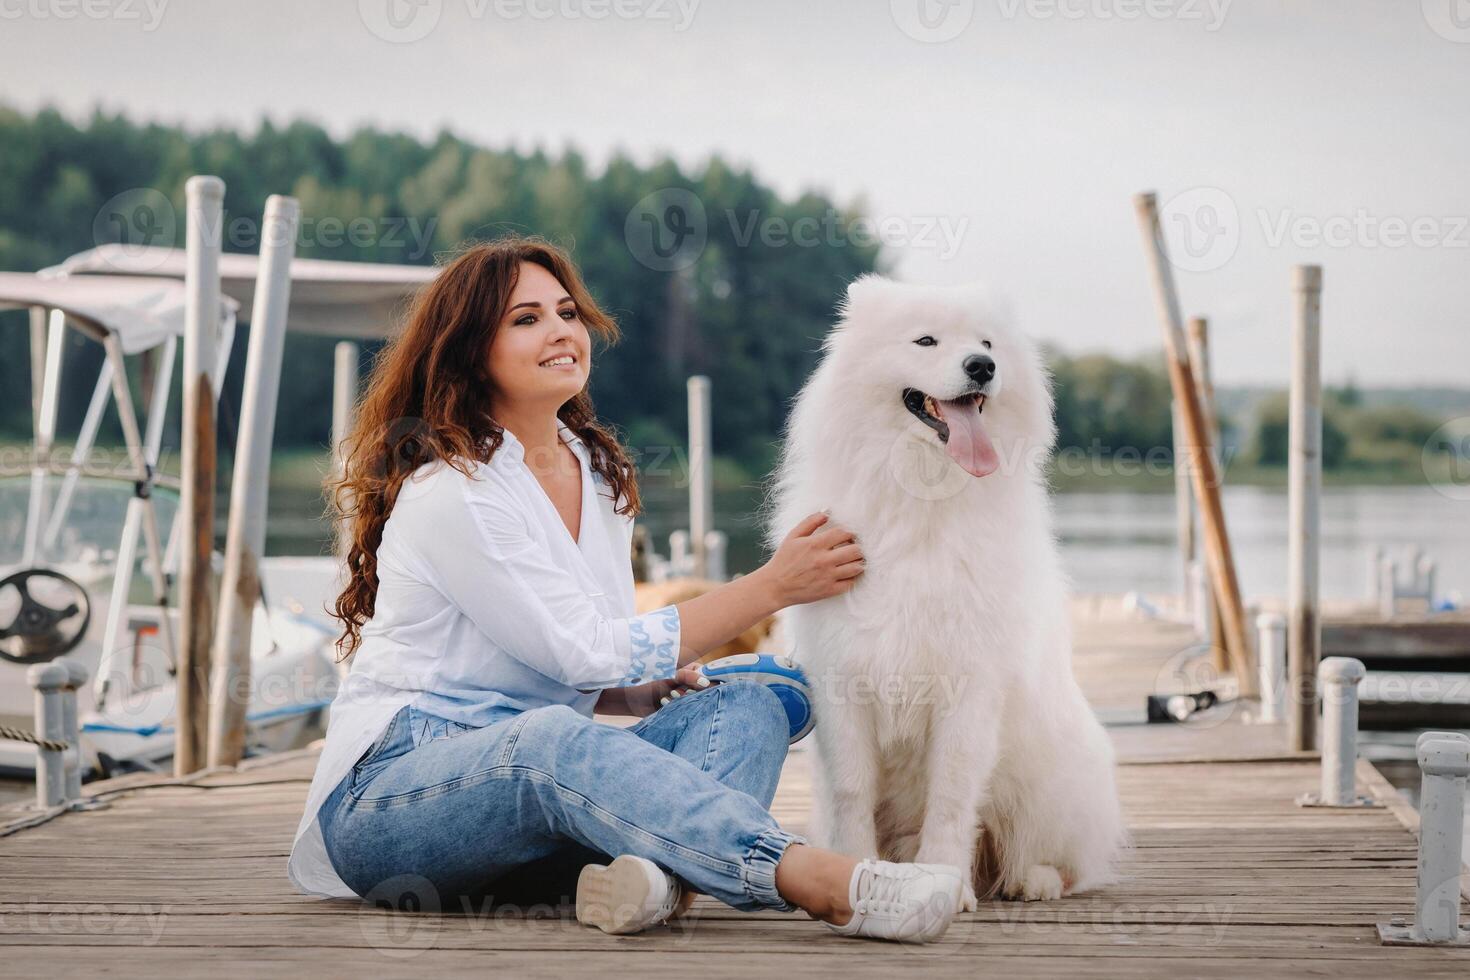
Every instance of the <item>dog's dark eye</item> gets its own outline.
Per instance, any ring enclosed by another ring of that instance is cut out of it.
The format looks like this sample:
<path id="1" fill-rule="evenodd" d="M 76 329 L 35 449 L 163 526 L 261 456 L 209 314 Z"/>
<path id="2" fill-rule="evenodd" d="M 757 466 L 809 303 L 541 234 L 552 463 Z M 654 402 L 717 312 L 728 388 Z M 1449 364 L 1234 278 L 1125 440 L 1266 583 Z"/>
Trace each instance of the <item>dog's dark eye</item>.
<path id="1" fill-rule="evenodd" d="M 982 346 L 987 349 L 991 349 L 992 345 L 989 340 L 982 340 Z"/>
<path id="2" fill-rule="evenodd" d="M 931 336 L 927 335 L 923 335 L 914 342 L 919 346 L 930 347 L 937 345 L 937 340 Z"/>

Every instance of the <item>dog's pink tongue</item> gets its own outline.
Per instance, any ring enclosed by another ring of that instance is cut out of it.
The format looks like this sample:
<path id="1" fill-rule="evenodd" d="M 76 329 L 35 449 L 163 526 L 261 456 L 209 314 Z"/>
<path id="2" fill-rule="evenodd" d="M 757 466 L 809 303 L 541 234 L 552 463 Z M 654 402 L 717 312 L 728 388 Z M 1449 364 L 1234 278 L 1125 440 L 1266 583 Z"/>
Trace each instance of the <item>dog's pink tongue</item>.
<path id="1" fill-rule="evenodd" d="M 941 413 L 949 431 L 948 439 L 945 445 L 947 452 L 961 467 L 974 476 L 983 477 L 995 471 L 999 465 L 999 458 L 992 441 L 984 429 L 979 408 L 973 399 L 939 402 Z"/>

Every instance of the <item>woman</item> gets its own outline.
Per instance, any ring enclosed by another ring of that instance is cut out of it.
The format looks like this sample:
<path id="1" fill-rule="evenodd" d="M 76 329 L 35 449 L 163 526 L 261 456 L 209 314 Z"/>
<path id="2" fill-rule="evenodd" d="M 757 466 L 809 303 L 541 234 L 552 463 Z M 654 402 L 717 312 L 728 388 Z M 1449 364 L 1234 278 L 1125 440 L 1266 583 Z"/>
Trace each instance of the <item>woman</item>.
<path id="1" fill-rule="evenodd" d="M 498 899 L 526 888 L 561 897 L 575 876 L 577 918 L 611 933 L 636 932 L 685 910 L 697 891 L 744 910 L 801 908 L 844 935 L 924 941 L 944 932 L 960 898 L 959 869 L 864 860 L 822 850 L 781 829 L 769 812 L 787 747 L 787 718 L 775 694 L 757 683 L 714 685 L 689 664 L 784 606 L 832 597 L 849 589 L 864 567 L 854 536 L 816 514 L 803 521 L 762 568 L 694 599 L 634 616 L 629 539 L 639 500 L 634 469 L 614 436 L 596 420 L 588 394 L 593 339 L 615 340 L 616 325 L 593 301 L 567 255 L 540 240 L 512 240 L 470 247 L 420 293 L 401 333 L 380 355 L 360 409 L 337 499 L 351 527 L 346 586 L 335 604 L 351 669 L 333 704 L 328 734 L 288 866 L 293 881 L 305 891 L 332 896 L 358 895 L 399 908 L 450 907 L 493 891 Z M 643 717 L 627 730 L 593 721 L 593 710 Z"/>

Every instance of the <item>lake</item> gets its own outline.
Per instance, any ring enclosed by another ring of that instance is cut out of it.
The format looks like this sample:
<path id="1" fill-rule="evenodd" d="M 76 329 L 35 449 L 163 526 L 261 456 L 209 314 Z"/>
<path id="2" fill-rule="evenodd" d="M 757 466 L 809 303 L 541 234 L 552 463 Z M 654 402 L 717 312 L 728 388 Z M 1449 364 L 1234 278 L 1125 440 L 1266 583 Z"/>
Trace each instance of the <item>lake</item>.
<path id="1" fill-rule="evenodd" d="M 1344 487 L 1324 489 L 1321 512 L 1322 528 L 1321 583 L 1323 597 L 1348 598 L 1368 595 L 1368 555 L 1378 545 L 1397 557 L 1418 546 L 1439 562 L 1439 592 L 1470 591 L 1470 503 L 1449 498 L 1428 485 L 1396 487 Z M 1121 492 L 1066 492 L 1053 497 L 1064 562 L 1077 593 L 1172 592 L 1183 587 L 1172 494 Z M 1287 494 L 1276 488 L 1241 486 L 1224 488 L 1223 499 L 1240 581 L 1247 599 L 1285 595 L 1287 570 Z M 730 570 L 747 571 L 757 566 L 762 554 L 753 512 L 760 496 L 754 489 L 716 495 L 716 526 L 730 536 Z M 687 504 L 682 492 L 650 486 L 643 518 L 661 553 L 667 553 L 667 532 L 685 525 Z"/>

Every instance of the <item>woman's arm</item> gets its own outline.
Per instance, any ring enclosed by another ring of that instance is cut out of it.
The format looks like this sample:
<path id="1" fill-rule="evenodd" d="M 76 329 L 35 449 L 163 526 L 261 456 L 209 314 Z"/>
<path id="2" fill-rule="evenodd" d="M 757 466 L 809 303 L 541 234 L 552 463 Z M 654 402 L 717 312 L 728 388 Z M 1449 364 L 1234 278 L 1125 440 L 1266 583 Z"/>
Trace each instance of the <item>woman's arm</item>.
<path id="1" fill-rule="evenodd" d="M 681 624 L 679 665 L 687 664 L 729 641 L 781 609 L 839 595 L 849 590 L 863 571 L 864 562 L 853 533 L 837 525 L 823 527 L 830 522 L 825 511 L 810 515 L 789 533 L 768 563 L 755 571 L 677 605 Z"/>
<path id="2" fill-rule="evenodd" d="M 770 561 L 757 570 L 676 606 L 681 624 L 680 669 L 674 678 L 633 686 L 604 689 L 595 706 L 603 714 L 644 716 L 656 710 L 661 699 L 675 689 L 706 686 L 710 681 L 686 665 L 733 639 L 784 607 L 827 598 L 849 590 L 863 570 L 862 554 L 852 533 L 838 526 L 822 527 L 830 522 L 825 512 L 810 515 L 789 534 Z"/>

